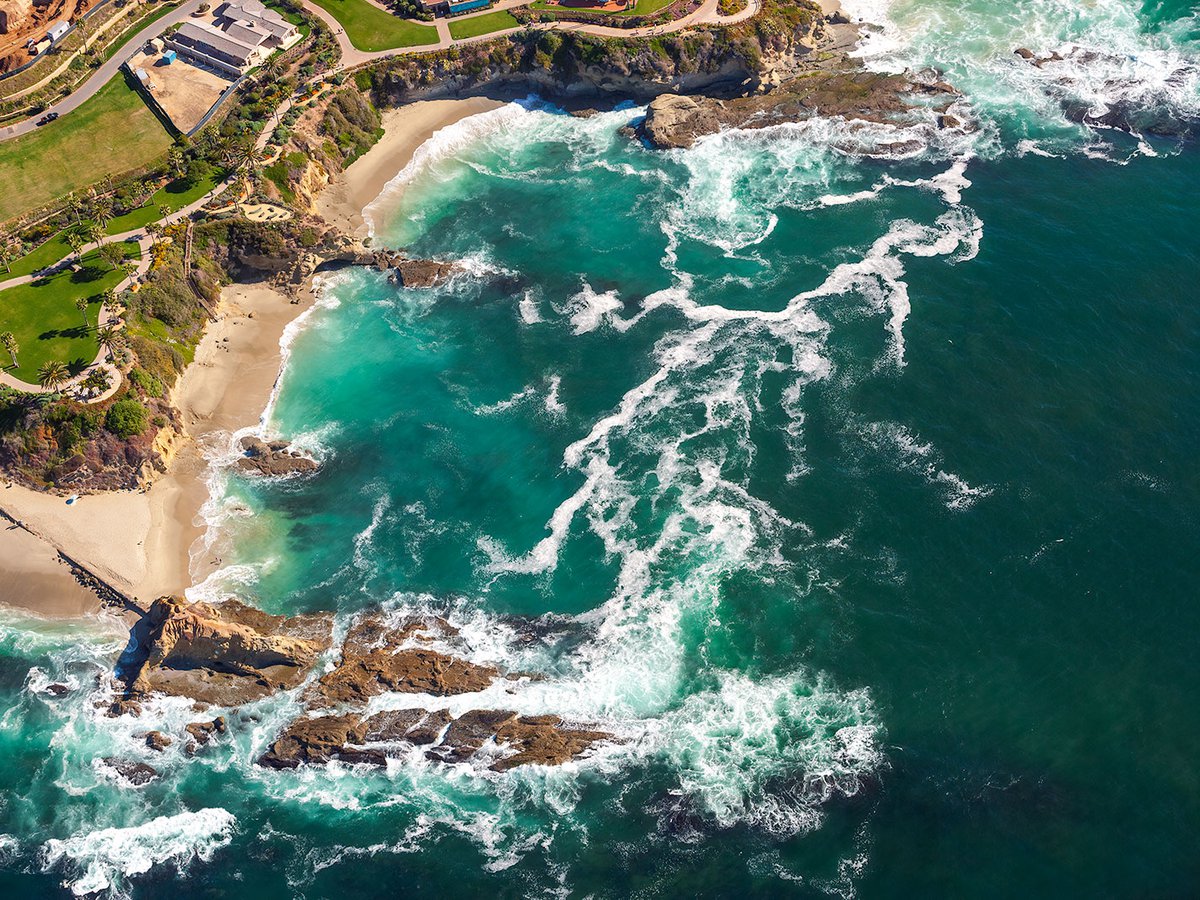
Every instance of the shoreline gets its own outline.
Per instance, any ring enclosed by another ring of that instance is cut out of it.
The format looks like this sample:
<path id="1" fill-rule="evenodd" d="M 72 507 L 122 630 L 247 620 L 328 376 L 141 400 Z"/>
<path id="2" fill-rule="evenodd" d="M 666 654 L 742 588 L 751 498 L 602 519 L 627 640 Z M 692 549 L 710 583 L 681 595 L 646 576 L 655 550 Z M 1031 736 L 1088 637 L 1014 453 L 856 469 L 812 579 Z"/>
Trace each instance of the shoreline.
<path id="1" fill-rule="evenodd" d="M 315 212 L 328 223 L 353 237 L 367 237 L 368 230 L 363 211 L 382 194 L 387 186 L 409 163 L 418 149 L 439 130 L 470 116 L 501 107 L 505 103 L 484 97 L 472 97 L 461 99 L 423 100 L 384 110 L 382 114 L 383 136 L 360 157 L 333 179 L 316 198 Z"/>
<path id="2" fill-rule="evenodd" d="M 50 618 L 73 618 L 101 611 L 100 597 L 79 582 L 59 554 L 65 553 L 115 588 L 144 604 L 164 594 L 182 594 L 218 566 L 215 560 L 202 558 L 207 527 L 200 514 L 209 497 L 209 465 L 203 453 L 239 430 L 259 424 L 283 366 L 280 342 L 288 325 L 313 306 L 316 297 L 306 285 L 295 301 L 268 283 L 232 284 L 222 291 L 216 319 L 208 323 L 194 357 L 171 394 L 182 415 L 185 430 L 166 462 L 166 470 L 147 489 L 82 495 L 68 506 L 64 497 L 15 485 L 0 487 L 0 510 L 26 527 L 0 520 L 0 571 L 7 576 L 0 585 L 0 605 Z M 419 147 L 440 129 L 472 115 L 504 105 L 499 101 L 479 98 L 421 101 L 384 111 L 382 138 L 327 186 L 316 198 L 316 212 L 330 225 L 352 235 L 367 232 L 362 213 L 411 160 Z"/>

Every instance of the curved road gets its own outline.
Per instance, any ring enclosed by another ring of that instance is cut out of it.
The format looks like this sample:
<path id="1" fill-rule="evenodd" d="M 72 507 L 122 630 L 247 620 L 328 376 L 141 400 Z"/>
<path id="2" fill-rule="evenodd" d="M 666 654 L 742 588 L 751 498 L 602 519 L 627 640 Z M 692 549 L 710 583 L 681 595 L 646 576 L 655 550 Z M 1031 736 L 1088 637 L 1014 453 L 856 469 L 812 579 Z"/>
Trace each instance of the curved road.
<path id="1" fill-rule="evenodd" d="M 5 140 L 34 131 L 37 127 L 36 120 L 47 113 L 56 112 L 61 115 L 76 109 L 97 93 L 118 71 L 121 65 L 135 54 L 147 41 L 160 35 L 169 28 L 186 20 L 199 8 L 204 0 L 188 0 L 177 9 L 148 25 L 140 31 L 109 59 L 104 63 L 76 90 L 35 117 L 16 124 L 0 129 L 0 141 Z"/>

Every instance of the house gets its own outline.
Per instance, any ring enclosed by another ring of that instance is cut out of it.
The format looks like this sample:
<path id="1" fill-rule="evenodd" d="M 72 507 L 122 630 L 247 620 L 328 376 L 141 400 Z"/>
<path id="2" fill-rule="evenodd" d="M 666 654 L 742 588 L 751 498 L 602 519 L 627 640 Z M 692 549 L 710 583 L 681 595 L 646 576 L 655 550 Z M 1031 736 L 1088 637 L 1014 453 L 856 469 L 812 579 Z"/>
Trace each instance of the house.
<path id="1" fill-rule="evenodd" d="M 166 45 L 178 53 L 180 58 L 202 67 L 212 69 L 224 75 L 235 78 L 261 63 L 275 51 L 292 46 L 301 37 L 296 27 L 256 0 L 232 0 L 219 6 L 211 21 L 185 21 L 166 41 Z"/>

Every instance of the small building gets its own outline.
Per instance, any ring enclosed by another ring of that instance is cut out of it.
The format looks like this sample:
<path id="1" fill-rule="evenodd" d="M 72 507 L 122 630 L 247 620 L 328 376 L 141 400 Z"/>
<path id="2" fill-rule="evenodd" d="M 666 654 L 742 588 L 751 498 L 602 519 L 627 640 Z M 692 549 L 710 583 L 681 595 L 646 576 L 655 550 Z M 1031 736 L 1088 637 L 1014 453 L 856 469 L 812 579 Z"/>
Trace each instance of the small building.
<path id="1" fill-rule="evenodd" d="M 51 26 L 47 34 L 47 38 L 52 42 L 57 42 L 70 31 L 70 26 L 68 22 L 60 21 Z"/>
<path id="2" fill-rule="evenodd" d="M 169 65 L 177 59 L 177 51 L 173 49 L 167 51 L 162 55 L 162 60 L 165 65 Z"/>
<path id="3" fill-rule="evenodd" d="M 485 8 L 491 5 L 492 0 L 460 0 L 460 2 L 452 2 L 448 4 L 448 11 L 449 15 L 457 15 Z"/>
<path id="4" fill-rule="evenodd" d="M 153 91 L 155 86 L 148 73 L 142 66 L 135 69 L 135 74 L 139 82 L 149 91 Z"/>

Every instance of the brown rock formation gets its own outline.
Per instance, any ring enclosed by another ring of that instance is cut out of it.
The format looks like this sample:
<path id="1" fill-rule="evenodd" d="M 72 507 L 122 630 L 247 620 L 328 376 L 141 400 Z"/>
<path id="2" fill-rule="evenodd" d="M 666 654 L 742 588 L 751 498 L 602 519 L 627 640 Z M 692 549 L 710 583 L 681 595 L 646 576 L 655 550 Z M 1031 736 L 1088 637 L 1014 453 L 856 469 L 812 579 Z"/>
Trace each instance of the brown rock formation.
<path id="1" fill-rule="evenodd" d="M 173 743 L 172 739 L 156 729 L 145 734 L 144 738 L 147 747 L 158 752 L 162 752 Z"/>
<path id="2" fill-rule="evenodd" d="M 494 771 L 504 771 L 523 764 L 557 765 L 577 757 L 597 742 L 611 738 L 606 732 L 565 728 L 557 716 L 519 716 L 512 711 L 473 710 L 454 720 L 446 710 L 411 709 L 379 713 L 364 721 L 354 714 L 295 719 L 257 762 L 263 766 L 279 769 L 295 768 L 303 764 L 320 764 L 336 759 L 347 762 L 385 766 L 388 756 L 399 752 L 399 745 L 434 745 L 425 754 L 432 760 L 454 763 L 472 758 L 486 743 L 493 742 L 507 754 L 490 766 Z"/>
<path id="3" fill-rule="evenodd" d="M 234 705 L 264 697 L 276 690 L 292 688 L 301 682 L 321 652 L 329 646 L 331 621 L 327 614 L 292 617 L 270 616 L 232 599 L 218 605 L 199 603 L 190 605 L 178 596 L 157 599 L 134 631 L 142 656 L 122 665 L 130 694 L 157 693 L 187 696 L 205 703 Z"/>
<path id="4" fill-rule="evenodd" d="M 284 476 L 309 473 L 319 469 L 319 463 L 291 449 L 287 441 L 277 441 L 265 442 L 254 436 L 242 437 L 241 445 L 245 455 L 237 461 L 240 471 L 268 476 Z"/>
<path id="5" fill-rule="evenodd" d="M 857 71 L 835 72 L 814 71 L 784 83 L 769 93 L 726 100 L 704 97 L 663 95 L 651 102 L 639 133 L 659 149 L 689 147 L 699 138 L 726 128 L 756 129 L 803 120 L 816 115 L 881 122 L 894 120 L 911 109 L 904 96 L 913 92 L 954 95 L 954 88 L 942 82 L 931 84 L 915 83 L 904 76 Z"/>
<path id="6" fill-rule="evenodd" d="M 413 640 L 428 639 L 434 631 L 441 631 L 443 623 L 408 622 L 396 628 L 389 628 L 380 616 L 366 616 L 350 630 L 343 645 L 342 659 L 334 670 L 322 676 L 308 698 L 314 706 L 326 706 L 338 703 L 361 702 L 384 692 L 426 693 L 441 696 L 475 692 L 484 689 L 501 675 L 494 667 L 478 665 L 428 648 L 408 646 Z"/>

